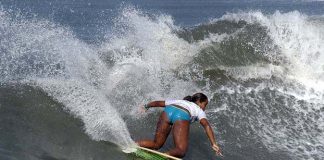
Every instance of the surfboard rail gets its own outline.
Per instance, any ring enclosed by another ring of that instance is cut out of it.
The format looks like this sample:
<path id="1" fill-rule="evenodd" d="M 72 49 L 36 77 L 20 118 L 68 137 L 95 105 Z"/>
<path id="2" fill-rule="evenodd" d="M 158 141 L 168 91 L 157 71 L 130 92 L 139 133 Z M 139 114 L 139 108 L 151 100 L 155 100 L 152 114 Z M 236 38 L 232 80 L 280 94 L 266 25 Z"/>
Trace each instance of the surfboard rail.
<path id="1" fill-rule="evenodd" d="M 167 155 L 169 154 L 162 153 L 158 151 L 150 149 L 143 147 L 138 146 L 137 148 L 144 150 L 148 152 L 149 152 L 162 156 L 172 160 L 183 160 L 181 159 L 173 156 Z"/>

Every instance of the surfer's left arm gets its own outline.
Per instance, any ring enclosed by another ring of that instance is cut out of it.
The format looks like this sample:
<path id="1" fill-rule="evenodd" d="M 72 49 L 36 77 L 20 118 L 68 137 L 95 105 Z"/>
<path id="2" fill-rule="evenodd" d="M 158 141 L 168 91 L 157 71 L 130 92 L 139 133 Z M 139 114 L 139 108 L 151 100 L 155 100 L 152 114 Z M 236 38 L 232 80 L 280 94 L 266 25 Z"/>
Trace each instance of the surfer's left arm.
<path id="1" fill-rule="evenodd" d="M 213 150 L 215 150 L 217 154 L 218 155 L 222 156 L 221 150 L 217 143 L 216 142 L 216 141 L 213 130 L 208 121 L 206 118 L 204 118 L 200 120 L 200 124 L 203 126 L 208 138 L 209 138 L 210 141 L 212 146 Z"/>

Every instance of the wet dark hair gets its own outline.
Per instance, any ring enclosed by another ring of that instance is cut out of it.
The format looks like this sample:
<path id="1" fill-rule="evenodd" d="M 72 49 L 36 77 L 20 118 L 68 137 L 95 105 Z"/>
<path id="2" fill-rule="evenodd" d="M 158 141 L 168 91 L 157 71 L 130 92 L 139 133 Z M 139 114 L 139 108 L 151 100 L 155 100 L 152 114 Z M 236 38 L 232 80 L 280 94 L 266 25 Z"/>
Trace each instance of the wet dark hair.
<path id="1" fill-rule="evenodd" d="M 192 96 L 187 96 L 182 99 L 185 100 L 186 100 L 191 102 L 192 100 Z"/>
<path id="2" fill-rule="evenodd" d="M 192 102 L 198 102 L 196 101 L 200 102 L 204 102 L 208 101 L 208 98 L 205 94 L 201 93 L 195 93 L 195 94 L 191 96 L 187 96 L 182 99 L 185 100 Z"/>

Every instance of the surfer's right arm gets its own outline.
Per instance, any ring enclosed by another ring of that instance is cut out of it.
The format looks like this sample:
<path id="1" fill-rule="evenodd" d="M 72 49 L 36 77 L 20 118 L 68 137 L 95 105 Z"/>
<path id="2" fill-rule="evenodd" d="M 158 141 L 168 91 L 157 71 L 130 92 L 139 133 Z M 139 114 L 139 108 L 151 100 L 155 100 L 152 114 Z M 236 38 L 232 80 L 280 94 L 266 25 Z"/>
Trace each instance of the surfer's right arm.
<path id="1" fill-rule="evenodd" d="M 144 108 L 147 110 L 152 107 L 165 107 L 165 101 L 154 101 L 150 102 L 144 105 Z"/>
<path id="2" fill-rule="evenodd" d="M 208 121 L 206 118 L 204 118 L 200 120 L 200 124 L 203 126 L 208 138 L 209 138 L 210 141 L 213 149 L 214 150 L 216 151 L 217 155 L 222 156 L 223 156 L 221 152 L 221 150 L 217 143 L 216 142 L 216 141 L 213 130 Z"/>

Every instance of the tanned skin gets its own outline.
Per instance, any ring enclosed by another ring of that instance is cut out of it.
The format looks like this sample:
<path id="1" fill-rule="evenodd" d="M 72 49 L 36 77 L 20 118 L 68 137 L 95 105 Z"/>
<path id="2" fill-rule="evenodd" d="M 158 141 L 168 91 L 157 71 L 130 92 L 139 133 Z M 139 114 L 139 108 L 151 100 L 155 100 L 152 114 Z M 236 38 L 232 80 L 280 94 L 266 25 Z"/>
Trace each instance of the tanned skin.
<path id="1" fill-rule="evenodd" d="M 190 123 L 189 121 L 181 120 L 177 120 L 173 125 L 173 135 L 175 147 L 172 149 L 166 152 L 166 154 L 177 157 L 184 157 L 188 147 L 188 142 Z M 164 111 L 160 116 L 159 121 L 158 121 L 154 140 L 141 140 L 137 142 L 139 146 L 156 150 L 161 148 L 165 142 L 172 128 L 172 125 L 169 120 L 166 113 Z M 216 142 L 212 127 L 210 125 L 207 119 L 204 118 L 200 120 L 200 123 L 203 127 L 205 131 L 207 136 L 211 142 L 212 148 L 215 151 L 217 155 L 222 156 L 221 150 L 217 143 Z M 155 101 L 148 103 L 148 106 L 153 107 L 165 107 L 165 101 Z M 196 104 L 203 109 L 204 111 L 208 103 L 208 101 L 204 102 L 198 102 L 197 100 Z"/>

